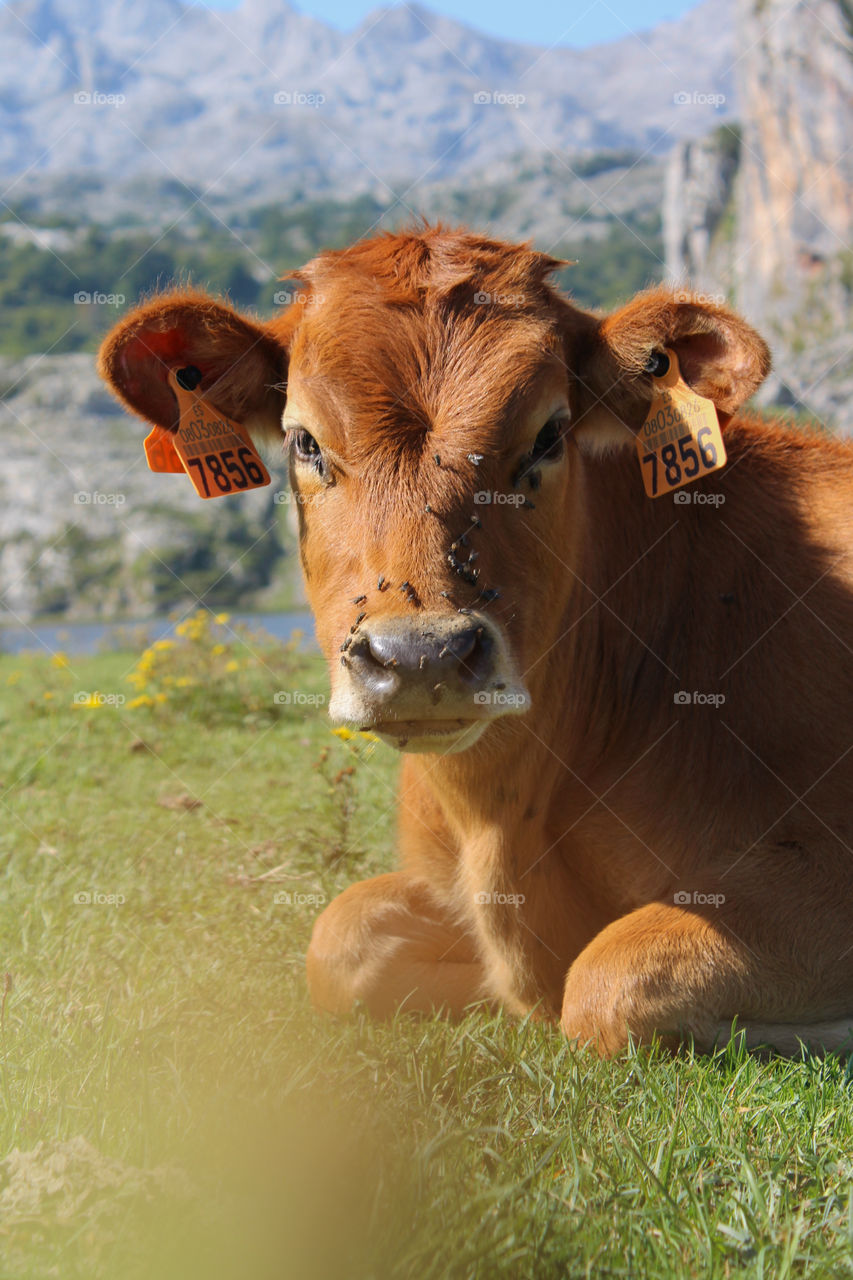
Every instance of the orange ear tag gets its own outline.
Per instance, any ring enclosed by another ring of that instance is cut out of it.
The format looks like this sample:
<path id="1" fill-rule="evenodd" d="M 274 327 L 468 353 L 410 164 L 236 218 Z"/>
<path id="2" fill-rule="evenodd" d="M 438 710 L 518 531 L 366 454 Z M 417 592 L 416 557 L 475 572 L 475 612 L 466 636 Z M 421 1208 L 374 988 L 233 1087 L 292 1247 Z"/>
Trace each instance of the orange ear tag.
<path id="1" fill-rule="evenodd" d="M 162 473 L 184 473 L 184 467 L 175 449 L 172 433 L 156 425 L 144 440 L 144 449 L 149 469 L 153 472 Z"/>
<path id="2" fill-rule="evenodd" d="M 169 381 L 178 401 L 180 420 L 177 432 L 172 433 L 156 427 L 145 440 L 145 451 L 151 471 L 187 472 L 199 497 L 207 499 L 263 487 L 271 482 L 270 476 L 254 447 L 245 428 L 229 420 L 201 397 L 181 386 L 174 369 L 169 371 Z"/>
<path id="3" fill-rule="evenodd" d="M 664 374 L 653 378 L 654 393 L 649 411 L 637 438 L 637 449 L 647 496 L 654 498 L 683 487 L 725 466 L 727 459 L 716 408 L 713 401 L 697 394 L 682 380 L 676 353 L 667 347 L 664 352 L 669 361 L 669 368 Z"/>

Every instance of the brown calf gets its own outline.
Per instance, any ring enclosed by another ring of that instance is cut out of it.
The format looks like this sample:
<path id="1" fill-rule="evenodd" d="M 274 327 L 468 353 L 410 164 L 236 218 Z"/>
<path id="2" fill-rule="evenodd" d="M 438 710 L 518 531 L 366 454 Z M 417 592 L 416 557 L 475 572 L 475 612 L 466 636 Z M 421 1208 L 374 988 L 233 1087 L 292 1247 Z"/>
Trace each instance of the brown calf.
<path id="1" fill-rule="evenodd" d="M 735 414 L 768 372 L 765 342 L 730 310 L 655 288 L 603 320 L 578 310 L 547 283 L 555 261 L 525 249 L 438 228 L 382 237 L 318 257 L 300 274 L 305 298 L 264 326 L 198 293 L 167 293 L 133 312 L 110 335 L 101 354 L 102 373 L 130 409 L 165 428 L 177 425 L 168 370 L 196 365 L 205 397 L 256 433 L 285 434 L 299 507 L 305 582 L 331 675 L 333 719 L 374 730 L 404 752 L 399 801 L 400 870 L 350 887 L 318 918 L 307 961 L 311 993 L 319 1007 L 342 1012 L 361 999 L 373 1010 L 462 1008 L 481 999 L 560 1020 L 566 1035 L 609 1053 L 656 1033 L 710 1047 L 736 1016 L 751 1038 L 794 1052 L 798 1039 L 837 1048 L 853 1023 L 853 735 L 852 593 L 853 448 L 828 437 Z M 648 366 L 665 347 L 675 352 L 688 385 L 715 403 L 723 425 L 729 465 L 673 496 L 646 498 L 634 443 L 653 395 Z"/>

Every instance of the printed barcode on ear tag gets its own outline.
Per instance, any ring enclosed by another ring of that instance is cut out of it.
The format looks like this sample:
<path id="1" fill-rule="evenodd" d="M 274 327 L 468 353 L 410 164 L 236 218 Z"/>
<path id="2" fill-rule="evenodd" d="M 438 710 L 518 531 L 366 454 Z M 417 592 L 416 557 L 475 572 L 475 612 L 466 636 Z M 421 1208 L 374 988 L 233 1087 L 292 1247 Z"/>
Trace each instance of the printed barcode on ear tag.
<path id="1" fill-rule="evenodd" d="M 697 394 L 681 378 L 677 357 L 671 349 L 665 349 L 670 365 L 667 373 L 653 380 L 654 394 L 650 408 L 636 441 L 646 495 L 654 498 L 683 487 L 722 468 L 726 463 L 726 453 L 716 409 L 712 401 Z"/>

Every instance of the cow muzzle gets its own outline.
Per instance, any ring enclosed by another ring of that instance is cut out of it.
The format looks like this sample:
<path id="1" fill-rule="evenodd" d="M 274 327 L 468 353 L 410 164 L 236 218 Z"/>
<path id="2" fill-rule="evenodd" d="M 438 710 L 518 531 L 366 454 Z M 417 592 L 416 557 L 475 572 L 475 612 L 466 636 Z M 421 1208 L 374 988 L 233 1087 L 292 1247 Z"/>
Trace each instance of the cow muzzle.
<path id="1" fill-rule="evenodd" d="M 434 614 L 367 620 L 352 635 L 343 655 L 330 705 L 331 719 L 374 732 L 401 750 L 445 752 L 466 750 L 495 718 L 527 711 L 530 695 L 515 670 L 501 631 L 482 615 L 474 614 Z"/>

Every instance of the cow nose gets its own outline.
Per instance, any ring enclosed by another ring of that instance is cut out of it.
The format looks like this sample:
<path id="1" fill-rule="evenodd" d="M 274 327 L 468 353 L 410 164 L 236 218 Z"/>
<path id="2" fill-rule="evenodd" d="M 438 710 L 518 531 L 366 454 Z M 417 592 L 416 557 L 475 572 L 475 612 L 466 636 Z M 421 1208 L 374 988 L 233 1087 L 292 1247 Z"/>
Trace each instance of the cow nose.
<path id="1" fill-rule="evenodd" d="M 471 694 L 491 678 L 494 668 L 496 646 L 492 628 L 484 618 L 454 615 L 449 618 L 427 622 L 396 618 L 367 624 L 355 636 L 347 654 L 351 677 L 359 682 L 374 700 L 388 701 L 401 689 L 427 688 L 431 691 Z"/>

